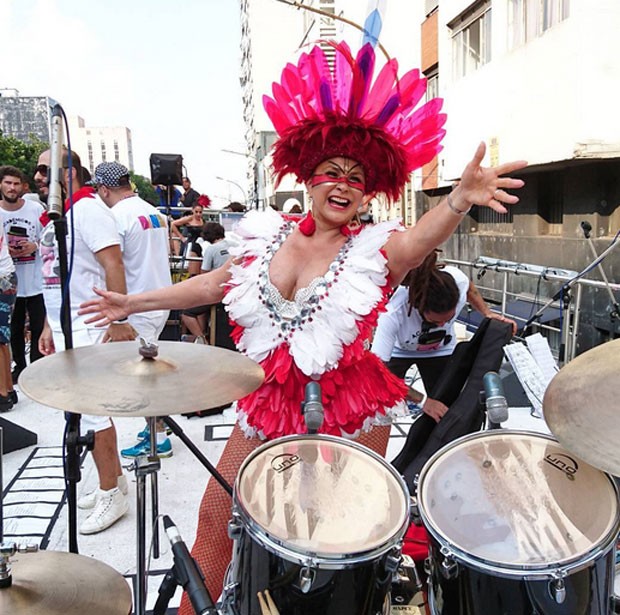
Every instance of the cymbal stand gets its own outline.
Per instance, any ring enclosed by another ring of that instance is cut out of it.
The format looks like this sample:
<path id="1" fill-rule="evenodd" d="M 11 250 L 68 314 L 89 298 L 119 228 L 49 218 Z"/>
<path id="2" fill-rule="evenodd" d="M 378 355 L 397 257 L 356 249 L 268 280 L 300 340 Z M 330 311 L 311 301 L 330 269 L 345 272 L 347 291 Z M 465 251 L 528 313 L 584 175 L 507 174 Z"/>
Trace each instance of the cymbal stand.
<path id="1" fill-rule="evenodd" d="M 77 484 L 81 479 L 81 473 L 80 460 L 83 447 L 90 451 L 94 450 L 95 442 L 95 431 L 89 430 L 84 436 L 80 436 L 80 414 L 65 412 L 65 418 L 66 422 L 64 442 L 66 453 L 64 461 L 64 474 L 67 491 L 69 534 L 69 552 L 78 554 L 77 535 Z"/>
<path id="2" fill-rule="evenodd" d="M 136 490 L 137 557 L 136 570 L 136 582 L 134 596 L 134 615 L 145 615 L 146 609 L 147 582 L 146 559 L 147 555 L 146 550 L 146 477 L 151 474 L 153 516 L 156 521 L 158 513 L 157 482 L 157 473 L 161 466 L 161 461 L 156 452 L 155 418 L 148 418 L 150 434 L 150 454 L 136 457 L 132 468 L 135 472 L 137 485 Z M 153 521 L 154 537 L 158 536 L 156 523 Z M 159 555 L 159 547 L 157 543 L 157 558 Z"/>

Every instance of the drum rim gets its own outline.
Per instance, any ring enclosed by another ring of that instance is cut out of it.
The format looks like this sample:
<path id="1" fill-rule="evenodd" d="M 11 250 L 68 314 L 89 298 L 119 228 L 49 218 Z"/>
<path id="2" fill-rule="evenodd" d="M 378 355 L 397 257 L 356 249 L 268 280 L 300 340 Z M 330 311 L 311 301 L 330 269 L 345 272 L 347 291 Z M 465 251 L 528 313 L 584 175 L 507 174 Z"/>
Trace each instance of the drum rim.
<path id="1" fill-rule="evenodd" d="M 292 562 L 325 569 L 341 569 L 349 565 L 354 565 L 375 559 L 390 551 L 396 546 L 400 547 L 410 521 L 410 495 L 404 479 L 390 463 L 374 451 L 365 446 L 341 437 L 324 434 L 297 434 L 268 441 L 256 449 L 245 459 L 238 472 L 233 489 L 233 516 L 237 516 L 251 537 L 268 550 Z M 274 446 L 297 440 L 320 440 L 351 447 L 369 456 L 386 468 L 400 487 L 404 498 L 402 520 L 390 537 L 385 543 L 374 548 L 342 554 L 325 553 L 303 550 L 295 545 L 272 535 L 256 521 L 244 505 L 239 495 L 240 481 L 247 466 L 257 457 L 265 451 Z"/>
<path id="2" fill-rule="evenodd" d="M 455 560 L 471 567 L 503 577 L 532 580 L 554 578 L 556 572 L 561 570 L 568 575 L 579 570 L 606 553 L 614 543 L 620 530 L 620 511 L 618 486 L 608 473 L 589 464 L 604 475 L 616 496 L 615 519 L 611 522 L 609 531 L 597 543 L 593 543 L 590 549 L 565 561 L 546 564 L 513 564 L 485 559 L 467 552 L 461 547 L 452 542 L 430 518 L 425 511 L 420 489 L 426 475 L 432 466 L 442 454 L 461 443 L 483 437 L 488 433 L 483 431 L 465 435 L 448 443 L 431 456 L 423 466 L 416 484 L 418 491 L 416 495 L 418 510 L 426 529 L 442 548 L 447 548 Z M 517 435 L 532 436 L 553 442 L 564 448 L 562 444 L 551 435 L 533 431 L 512 429 L 501 429 L 497 435 Z"/>

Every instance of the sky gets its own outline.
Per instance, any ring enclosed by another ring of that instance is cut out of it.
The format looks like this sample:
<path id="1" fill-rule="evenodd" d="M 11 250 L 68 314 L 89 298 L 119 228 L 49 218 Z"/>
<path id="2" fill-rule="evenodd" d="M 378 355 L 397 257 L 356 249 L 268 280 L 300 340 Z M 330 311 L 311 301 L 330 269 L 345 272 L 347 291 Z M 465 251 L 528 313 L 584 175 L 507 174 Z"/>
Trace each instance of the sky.
<path id="1" fill-rule="evenodd" d="M 68 116 L 81 115 L 87 126 L 127 126 L 132 132 L 135 171 L 150 178 L 149 157 L 152 152 L 182 154 L 185 167 L 195 189 L 210 196 L 216 206 L 225 205 L 228 200 L 241 200 L 246 186 L 246 162 L 244 156 L 226 153 L 223 149 L 245 152 L 239 72 L 240 52 L 240 13 L 238 0 L 0 0 L 3 27 L 0 36 L 0 88 L 15 88 L 23 96 L 49 96 L 59 102 Z"/>

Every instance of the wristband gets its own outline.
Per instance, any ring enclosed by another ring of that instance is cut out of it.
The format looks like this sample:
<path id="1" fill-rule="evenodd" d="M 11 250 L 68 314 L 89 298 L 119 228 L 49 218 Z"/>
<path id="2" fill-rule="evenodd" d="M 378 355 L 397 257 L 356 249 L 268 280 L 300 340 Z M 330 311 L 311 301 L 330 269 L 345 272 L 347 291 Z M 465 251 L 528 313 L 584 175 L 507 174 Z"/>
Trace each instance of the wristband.
<path id="1" fill-rule="evenodd" d="M 127 324 L 128 322 L 128 318 L 126 317 L 123 319 L 121 319 L 113 321 L 112 322 L 111 324 Z"/>
<path id="2" fill-rule="evenodd" d="M 449 194 L 448 192 L 447 199 L 447 204 L 450 209 L 455 213 L 461 216 L 465 216 L 470 211 L 472 206 L 471 206 L 466 210 L 460 210 L 456 208 L 452 201 L 450 192 Z"/>

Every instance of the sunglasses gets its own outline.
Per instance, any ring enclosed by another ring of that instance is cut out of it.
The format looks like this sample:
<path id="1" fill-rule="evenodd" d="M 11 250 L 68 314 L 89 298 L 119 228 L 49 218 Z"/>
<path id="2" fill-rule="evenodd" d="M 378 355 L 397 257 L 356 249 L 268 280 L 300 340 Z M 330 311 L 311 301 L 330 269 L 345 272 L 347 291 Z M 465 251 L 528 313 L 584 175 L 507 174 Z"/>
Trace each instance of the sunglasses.
<path id="1" fill-rule="evenodd" d="M 40 164 L 35 167 L 34 174 L 38 173 L 44 176 L 47 176 L 49 168 L 48 165 L 42 164 Z"/>

